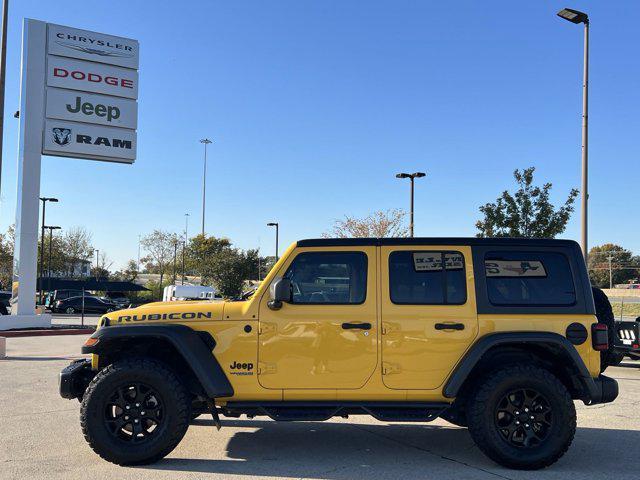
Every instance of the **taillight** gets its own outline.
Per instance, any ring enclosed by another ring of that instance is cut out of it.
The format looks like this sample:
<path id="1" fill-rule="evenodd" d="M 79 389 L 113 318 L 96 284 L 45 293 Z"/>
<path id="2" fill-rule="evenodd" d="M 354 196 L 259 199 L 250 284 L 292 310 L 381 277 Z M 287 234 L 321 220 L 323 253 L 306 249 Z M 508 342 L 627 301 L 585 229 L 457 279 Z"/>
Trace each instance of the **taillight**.
<path id="1" fill-rule="evenodd" d="M 600 323 L 596 323 L 592 325 L 592 343 L 594 350 L 599 351 L 604 351 L 609 348 L 608 333 L 608 328 L 606 324 Z"/>

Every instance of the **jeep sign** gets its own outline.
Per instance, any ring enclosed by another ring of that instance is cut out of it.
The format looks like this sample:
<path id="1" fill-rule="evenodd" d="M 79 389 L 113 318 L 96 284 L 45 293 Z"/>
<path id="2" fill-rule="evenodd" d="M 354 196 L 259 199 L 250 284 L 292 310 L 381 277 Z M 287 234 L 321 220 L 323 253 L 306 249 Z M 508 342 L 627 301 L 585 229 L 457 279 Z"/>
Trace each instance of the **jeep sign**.
<path id="1" fill-rule="evenodd" d="M 137 129 L 137 102 L 133 100 L 104 95 L 99 95 L 50 87 L 47 92 L 46 107 L 46 117 L 51 118 L 84 122 L 133 129 Z"/>
<path id="2" fill-rule="evenodd" d="M 106 127 L 73 122 L 51 120 L 45 121 L 44 138 L 44 153 L 62 156 L 83 158 L 90 157 L 102 160 L 123 163 L 132 163 L 135 158 L 136 144 L 136 132 L 128 129 Z"/>

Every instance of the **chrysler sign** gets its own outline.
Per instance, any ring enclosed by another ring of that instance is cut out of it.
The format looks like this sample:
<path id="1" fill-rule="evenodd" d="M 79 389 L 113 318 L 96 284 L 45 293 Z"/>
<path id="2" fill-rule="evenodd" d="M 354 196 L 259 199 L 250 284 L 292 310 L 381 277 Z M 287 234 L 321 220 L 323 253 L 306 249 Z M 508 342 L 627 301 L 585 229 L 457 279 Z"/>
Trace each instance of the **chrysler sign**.
<path id="1" fill-rule="evenodd" d="M 125 67 L 138 70 L 139 62 L 139 46 L 137 41 L 125 38 L 108 35 L 52 24 L 48 24 L 48 54 L 63 56 Z"/>

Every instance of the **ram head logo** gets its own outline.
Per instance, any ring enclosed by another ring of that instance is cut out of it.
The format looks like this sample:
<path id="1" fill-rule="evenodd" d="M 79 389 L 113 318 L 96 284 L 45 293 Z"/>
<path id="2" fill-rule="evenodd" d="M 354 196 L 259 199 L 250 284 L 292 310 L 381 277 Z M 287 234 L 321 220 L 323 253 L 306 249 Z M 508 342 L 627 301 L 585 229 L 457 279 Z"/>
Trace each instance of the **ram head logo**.
<path id="1" fill-rule="evenodd" d="M 53 135 L 53 139 L 55 143 L 61 146 L 65 146 L 69 144 L 71 140 L 71 133 L 72 133 L 71 129 L 65 128 L 52 128 Z"/>

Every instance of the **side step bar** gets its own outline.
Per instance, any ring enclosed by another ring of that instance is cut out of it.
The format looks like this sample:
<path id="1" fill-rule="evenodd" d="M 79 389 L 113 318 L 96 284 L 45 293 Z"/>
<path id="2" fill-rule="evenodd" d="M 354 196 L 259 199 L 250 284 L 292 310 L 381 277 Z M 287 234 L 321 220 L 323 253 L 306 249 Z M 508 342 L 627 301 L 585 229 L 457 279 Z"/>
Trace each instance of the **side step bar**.
<path id="1" fill-rule="evenodd" d="M 295 401 L 291 402 L 230 402 L 219 408 L 220 413 L 228 417 L 238 417 L 243 414 L 250 418 L 257 416 L 267 416 L 276 421 L 323 421 L 338 416 L 345 418 L 349 415 L 368 414 L 381 421 L 392 422 L 429 422 L 441 415 L 451 405 L 447 403 L 419 402 L 328 402 Z"/>

